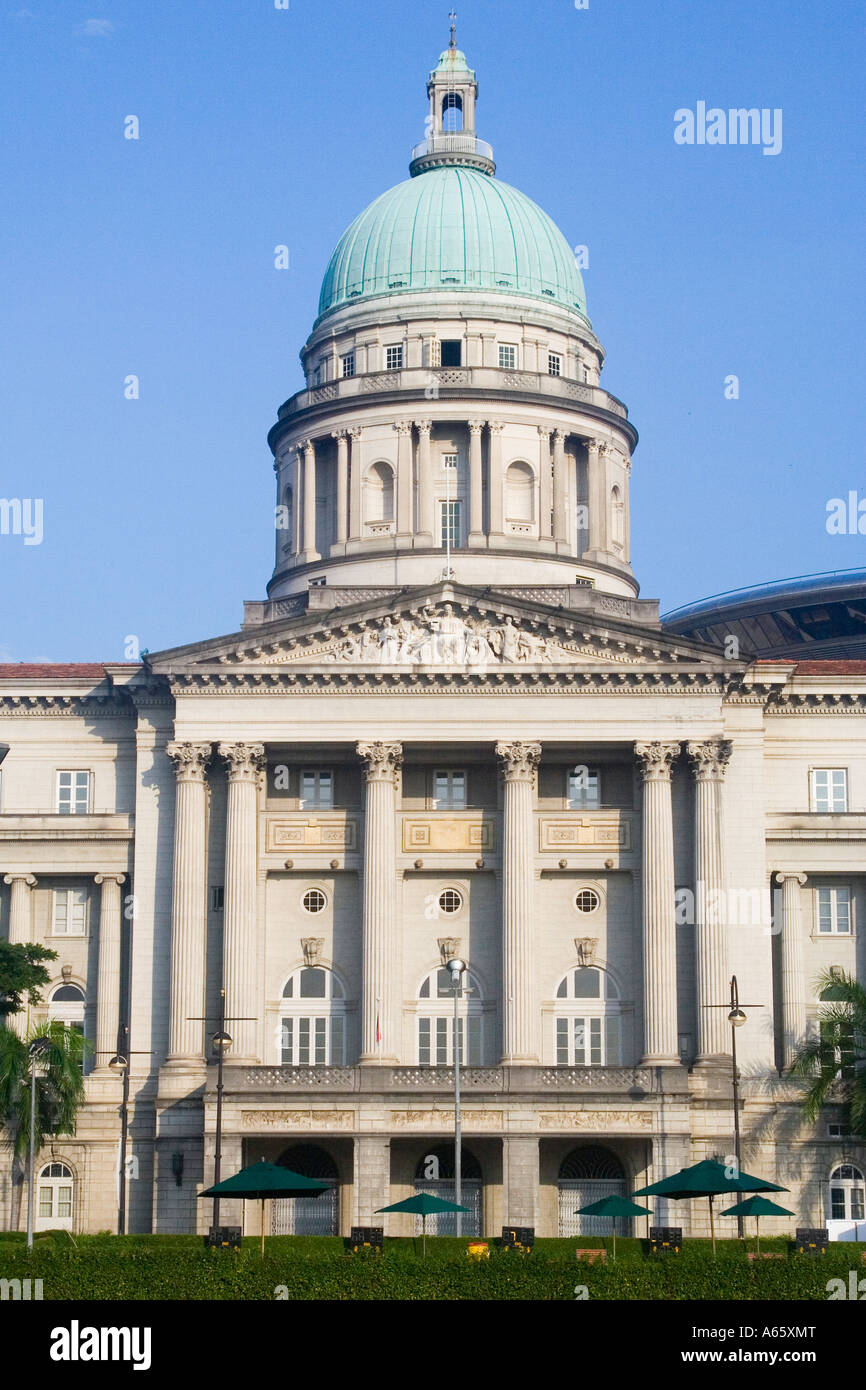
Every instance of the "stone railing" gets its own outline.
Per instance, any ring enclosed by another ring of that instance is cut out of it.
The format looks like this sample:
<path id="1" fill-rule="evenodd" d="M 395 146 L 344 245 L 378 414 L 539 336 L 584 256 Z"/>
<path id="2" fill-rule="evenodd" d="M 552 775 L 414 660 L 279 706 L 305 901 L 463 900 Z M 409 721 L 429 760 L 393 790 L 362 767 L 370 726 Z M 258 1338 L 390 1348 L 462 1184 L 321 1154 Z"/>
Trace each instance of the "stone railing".
<path id="1" fill-rule="evenodd" d="M 390 1066 L 340 1067 L 266 1066 L 226 1067 L 225 1087 L 229 1092 L 330 1091 L 373 1093 L 453 1093 L 454 1073 L 452 1067 Z M 643 1067 L 522 1067 L 468 1067 L 461 1070 L 461 1088 L 465 1091 L 515 1095 L 561 1093 L 614 1093 L 620 1095 L 651 1094 L 659 1089 L 658 1077 L 654 1069 Z"/>

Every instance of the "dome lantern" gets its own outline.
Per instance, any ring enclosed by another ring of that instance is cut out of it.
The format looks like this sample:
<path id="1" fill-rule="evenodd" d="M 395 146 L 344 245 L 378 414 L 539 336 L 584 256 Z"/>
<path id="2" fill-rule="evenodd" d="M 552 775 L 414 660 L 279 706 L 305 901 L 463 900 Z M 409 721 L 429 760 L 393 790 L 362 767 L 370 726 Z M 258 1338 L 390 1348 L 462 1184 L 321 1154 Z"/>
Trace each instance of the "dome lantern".
<path id="1" fill-rule="evenodd" d="M 426 139 L 413 148 L 409 172 L 413 177 L 444 165 L 460 165 L 473 168 L 490 175 L 496 173 L 491 146 L 475 136 L 475 110 L 478 93 L 478 85 L 475 73 L 468 65 L 465 54 L 456 46 L 456 14 L 451 11 L 451 38 L 449 47 L 443 51 L 436 66 L 429 74 L 427 89 L 430 106 L 426 122 Z"/>

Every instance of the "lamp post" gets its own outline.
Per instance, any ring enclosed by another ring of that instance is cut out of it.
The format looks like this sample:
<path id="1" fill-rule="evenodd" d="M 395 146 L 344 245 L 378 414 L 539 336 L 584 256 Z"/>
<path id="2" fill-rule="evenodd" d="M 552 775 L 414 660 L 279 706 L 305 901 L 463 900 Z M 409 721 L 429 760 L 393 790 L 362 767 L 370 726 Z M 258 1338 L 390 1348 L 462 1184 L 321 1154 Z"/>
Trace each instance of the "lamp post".
<path id="1" fill-rule="evenodd" d="M 38 1036 L 30 1042 L 28 1049 L 30 1065 L 30 1118 L 28 1184 L 28 1208 L 26 1245 L 28 1252 L 32 1251 L 34 1230 L 35 1170 L 36 1087 L 39 1056 L 51 1046 L 51 1039 L 45 1036 Z"/>
<path id="2" fill-rule="evenodd" d="M 227 1019 L 225 1012 L 225 989 L 221 987 L 219 998 L 219 1010 L 215 1020 L 212 1015 L 188 1020 L 190 1021 L 217 1022 L 217 1030 L 211 1035 L 211 1045 L 216 1056 L 218 1069 L 214 1171 L 214 1186 L 220 1182 L 221 1170 L 222 1109 L 224 1087 L 223 1072 L 224 1055 L 234 1039 L 225 1031 L 226 1021 L 258 1021 L 254 1018 L 243 1016 L 237 1016 Z M 219 1223 L 220 1197 L 216 1195 L 213 1199 L 213 1228 L 217 1227 Z"/>
<path id="3" fill-rule="evenodd" d="M 730 985 L 730 1004 L 716 1004 L 708 1006 L 729 1008 L 728 1018 L 731 1026 L 732 1060 L 732 1087 L 733 1093 L 735 1153 L 738 1175 L 742 1168 L 741 1157 L 741 1142 L 739 1116 L 739 1078 L 736 1048 L 736 1030 L 748 1020 L 739 1001 L 736 975 L 732 975 Z M 737 1215 L 737 1231 L 739 1239 L 744 1237 L 744 1217 Z M 763 1007 L 757 1004 L 749 1004 L 748 1008 Z"/>
<path id="4" fill-rule="evenodd" d="M 453 958 L 446 963 L 450 974 L 454 998 L 453 1048 L 455 1131 L 454 1154 L 455 1188 L 455 1202 L 458 1208 L 456 1214 L 456 1234 L 459 1239 L 462 1235 L 462 1213 L 459 1209 L 462 1195 L 460 1081 L 461 1041 L 459 1011 L 459 1001 L 461 993 L 462 977 L 467 968 L 465 962 L 458 958 Z"/>
<path id="5" fill-rule="evenodd" d="M 122 1080 L 121 1119 L 121 1138 L 119 1168 L 118 1216 L 117 1235 L 126 1235 L 126 1213 L 127 1183 L 126 1160 L 128 1140 L 128 1121 L 130 1078 L 130 1059 L 132 1055 L 153 1055 L 150 1051 L 131 1052 L 128 1047 L 129 1037 L 129 1026 L 124 1023 L 119 1026 L 117 1039 L 118 1050 L 107 1063 L 108 1068 L 116 1074 L 120 1073 Z"/>

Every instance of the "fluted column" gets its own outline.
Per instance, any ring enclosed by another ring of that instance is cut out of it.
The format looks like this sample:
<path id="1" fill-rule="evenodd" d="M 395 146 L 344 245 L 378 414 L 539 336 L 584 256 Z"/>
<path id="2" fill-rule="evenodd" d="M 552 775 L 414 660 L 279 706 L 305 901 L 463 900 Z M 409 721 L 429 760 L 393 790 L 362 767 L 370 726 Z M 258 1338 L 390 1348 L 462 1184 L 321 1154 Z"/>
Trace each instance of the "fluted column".
<path id="1" fill-rule="evenodd" d="M 588 487 L 589 525 L 588 548 L 589 552 L 607 551 L 607 508 L 605 455 L 608 447 L 605 442 L 597 439 L 589 439 L 587 443 L 588 453 Z"/>
<path id="2" fill-rule="evenodd" d="M 722 907 L 725 897 L 722 809 L 723 778 L 733 748 L 729 741 L 718 739 L 706 742 L 689 742 L 686 747 L 695 779 L 695 889 L 697 1061 L 718 1057 L 730 1052 L 727 1012 L 719 1006 L 726 1002 L 730 988 L 727 958 L 727 924 Z"/>
<path id="3" fill-rule="evenodd" d="M 257 975 L 257 807 L 259 778 L 265 764 L 265 747 L 259 743 L 219 743 L 219 754 L 228 764 L 228 784 L 223 925 L 223 984 L 225 991 L 226 1015 L 234 1020 L 229 1028 L 233 1038 L 232 1060 L 256 1061 Z"/>
<path id="4" fill-rule="evenodd" d="M 566 436 L 564 430 L 555 430 L 553 437 L 553 485 L 554 537 L 558 544 L 566 544 L 568 536 L 567 515 L 567 480 L 566 461 L 564 445 Z"/>
<path id="5" fill-rule="evenodd" d="M 469 459 L 469 531 L 468 542 L 469 546 L 480 545 L 484 543 L 483 525 L 482 435 L 484 421 L 480 419 L 469 419 L 468 424 L 470 438 Z"/>
<path id="6" fill-rule="evenodd" d="M 398 436 L 397 483 L 397 534 L 404 538 L 411 538 L 413 531 L 413 494 L 411 421 L 400 421 L 395 426 Z"/>
<path id="7" fill-rule="evenodd" d="M 332 432 L 332 438 L 336 440 L 337 446 L 337 487 L 336 510 L 336 543 L 344 546 L 348 535 L 348 438 L 346 429 Z"/>
<path id="8" fill-rule="evenodd" d="M 643 897 L 644 1064 L 678 1064 L 677 1030 L 675 895 L 671 784 L 672 764 L 681 751 L 679 743 L 636 743 L 635 752 L 641 764 L 643 779 L 642 841 Z"/>
<path id="9" fill-rule="evenodd" d="M 534 828 L 533 823 L 533 798 L 538 764 L 541 756 L 541 744 L 532 742 L 498 742 L 496 748 L 504 783 L 502 890 L 502 929 L 503 1064 L 529 1064 L 537 1061 L 532 960 Z"/>
<path id="10" fill-rule="evenodd" d="M 539 449 L 539 538 L 548 540 L 551 536 L 552 508 L 552 479 L 550 441 L 551 429 L 546 426 L 538 426 Z"/>
<path id="11" fill-rule="evenodd" d="M 396 791 L 402 760 L 402 748 L 399 743 L 377 742 L 359 742 L 356 751 L 364 761 L 366 786 L 364 836 L 361 1050 L 360 1063 L 367 1064 L 383 1061 L 394 1062 L 398 1060 L 397 1013 L 394 1003 L 399 986 L 393 958 L 395 946 L 396 809 Z"/>
<path id="12" fill-rule="evenodd" d="M 489 421 L 489 491 L 490 533 L 499 536 L 504 535 L 504 483 L 502 461 L 502 437 L 505 423 Z"/>
<path id="13" fill-rule="evenodd" d="M 303 560 L 307 562 L 317 560 L 321 557 L 316 549 L 316 462 L 315 445 L 311 439 L 303 442 L 304 461 L 303 532 Z"/>
<path id="14" fill-rule="evenodd" d="M 802 872 L 775 872 L 774 879 L 782 888 L 781 961 L 783 1063 L 787 1068 L 794 1059 L 798 1045 L 802 1040 L 806 1030 L 806 996 L 800 914 L 800 888 L 807 883 L 807 875 Z"/>
<path id="15" fill-rule="evenodd" d="M 34 875 L 27 873 L 12 873 L 4 876 L 4 883 L 10 887 L 9 944 L 20 944 L 32 940 L 31 913 L 31 891 L 38 881 Z M 29 1012 L 25 1001 L 25 1007 L 16 1014 L 7 1016 L 7 1026 L 22 1037 L 26 1032 Z"/>
<path id="16" fill-rule="evenodd" d="M 203 1015 L 206 917 L 206 767 L 213 753 L 210 743 L 169 742 L 166 749 L 175 766 L 177 780 L 175 814 L 171 950 L 169 1045 L 168 1062 L 179 1064 L 203 1061 L 203 1026 L 189 1019 Z"/>
<path id="17" fill-rule="evenodd" d="M 96 1047 L 96 1067 L 106 1067 L 117 1050 L 120 1019 L 121 923 L 121 887 L 126 874 L 96 874 L 95 881 L 101 888 L 98 948 Z"/>
<path id="18" fill-rule="evenodd" d="M 418 433 L 418 514 L 417 529 L 419 539 L 430 546 L 433 542 L 433 495 L 430 445 L 432 425 L 432 420 L 421 420 L 415 422 Z"/>
<path id="19" fill-rule="evenodd" d="M 357 426 L 348 428 L 347 434 L 351 442 L 351 451 L 349 481 L 349 540 L 360 540 L 363 534 L 361 457 L 360 444 L 363 428 Z"/>

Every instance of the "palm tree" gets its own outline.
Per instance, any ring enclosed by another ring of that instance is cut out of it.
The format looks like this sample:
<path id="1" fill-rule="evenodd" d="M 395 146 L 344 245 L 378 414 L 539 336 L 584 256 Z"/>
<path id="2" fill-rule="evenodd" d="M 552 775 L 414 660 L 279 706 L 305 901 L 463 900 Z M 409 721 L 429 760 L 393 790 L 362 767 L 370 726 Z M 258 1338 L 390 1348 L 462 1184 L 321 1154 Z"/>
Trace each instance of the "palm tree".
<path id="1" fill-rule="evenodd" d="M 815 1124 L 822 1106 L 829 1101 L 846 1105 L 846 1127 L 852 1135 L 866 1137 L 866 987 L 853 976 L 839 969 L 832 969 L 819 975 L 816 987 L 820 1002 L 817 1034 L 801 1043 L 789 1074 L 808 1083 L 802 1105 L 807 1122 Z"/>
<path id="2" fill-rule="evenodd" d="M 49 1134 L 74 1134 L 77 1114 L 85 1095 L 82 1064 L 89 1045 L 79 1030 L 56 1020 L 33 1026 L 23 1038 L 11 1029 L 0 1027 L 0 1125 L 8 1125 L 11 1132 L 8 1139 L 16 1159 L 22 1160 L 30 1148 L 30 1086 L 31 1072 L 30 1045 L 37 1037 L 48 1040 L 39 1055 L 39 1072 L 36 1083 L 36 1112 L 33 1138 L 35 1152 L 39 1152 Z"/>

